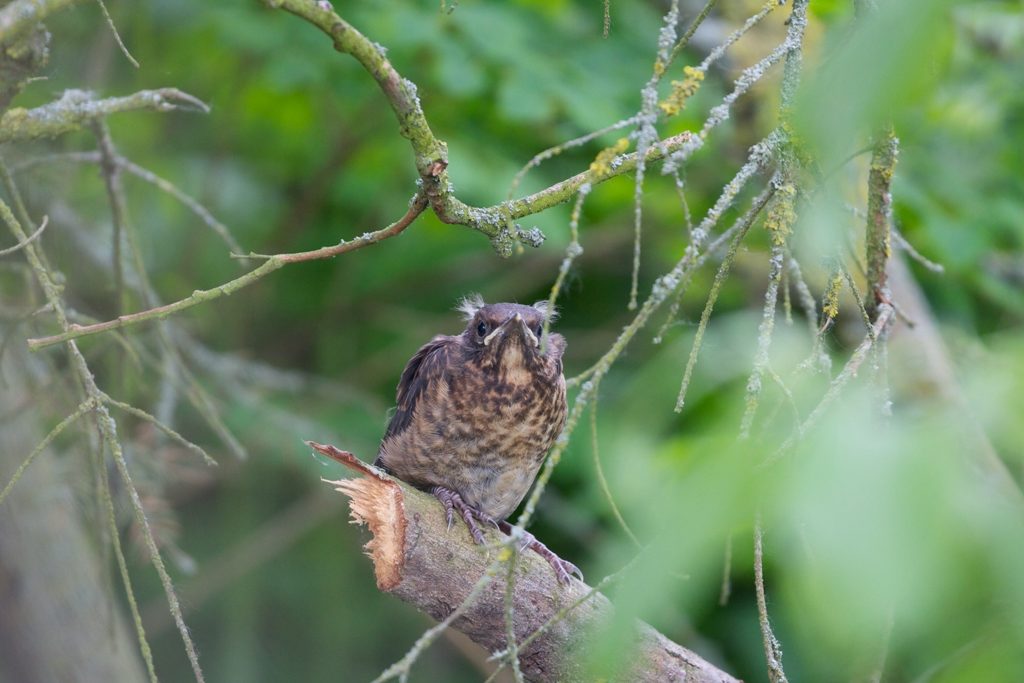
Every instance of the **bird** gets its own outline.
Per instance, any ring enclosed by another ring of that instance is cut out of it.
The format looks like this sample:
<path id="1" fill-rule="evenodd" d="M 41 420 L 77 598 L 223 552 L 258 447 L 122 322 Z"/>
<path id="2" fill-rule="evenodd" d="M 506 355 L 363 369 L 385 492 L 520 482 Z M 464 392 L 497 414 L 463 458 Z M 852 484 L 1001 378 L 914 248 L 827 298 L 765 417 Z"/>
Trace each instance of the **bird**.
<path id="1" fill-rule="evenodd" d="M 567 409 L 562 357 L 567 343 L 562 335 L 544 330 L 556 316 L 546 300 L 530 305 L 511 303 L 486 304 L 479 295 L 469 295 L 457 305 L 467 324 L 460 335 L 437 335 L 419 349 L 406 366 L 396 388 L 396 408 L 387 426 L 374 464 L 399 479 L 434 495 L 444 507 L 449 530 L 456 513 L 462 517 L 477 545 L 485 542 L 479 523 L 491 525 L 511 536 L 514 528 L 506 521 L 530 489 L 547 453 L 565 425 Z M 531 534 L 522 530 L 522 549 L 533 549 L 551 565 L 560 584 L 568 584 L 572 575 L 583 578 L 577 566 L 558 557 Z"/>

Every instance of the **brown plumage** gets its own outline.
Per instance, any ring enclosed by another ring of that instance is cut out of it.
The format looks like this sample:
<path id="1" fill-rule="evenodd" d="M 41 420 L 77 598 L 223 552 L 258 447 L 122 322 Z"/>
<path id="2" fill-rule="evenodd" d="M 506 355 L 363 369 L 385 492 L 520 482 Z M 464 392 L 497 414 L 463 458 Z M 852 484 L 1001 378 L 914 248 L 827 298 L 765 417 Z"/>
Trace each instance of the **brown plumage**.
<path id="1" fill-rule="evenodd" d="M 383 438 L 376 463 L 402 480 L 433 493 L 444 503 L 450 524 L 456 511 L 463 517 L 478 544 L 484 541 L 476 522 L 491 523 L 508 532 L 512 528 L 504 521 L 521 502 L 535 479 L 546 453 L 564 426 L 567 411 L 561 358 L 566 344 L 562 336 L 551 332 L 542 346 L 541 335 L 547 308 L 545 301 L 532 306 L 504 303 L 487 305 L 478 297 L 469 297 L 460 306 L 468 322 L 462 335 L 435 337 L 415 354 L 404 370 L 397 388 L 397 408 Z M 580 570 L 559 558 L 529 534 L 526 543 L 550 561 L 561 582 Z"/>

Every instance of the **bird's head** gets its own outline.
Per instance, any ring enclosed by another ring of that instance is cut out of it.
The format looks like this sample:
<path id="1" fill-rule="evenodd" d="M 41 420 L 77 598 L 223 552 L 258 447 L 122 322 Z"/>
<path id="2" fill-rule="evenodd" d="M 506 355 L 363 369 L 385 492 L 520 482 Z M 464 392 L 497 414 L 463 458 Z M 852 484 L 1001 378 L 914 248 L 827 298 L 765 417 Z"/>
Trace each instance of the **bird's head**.
<path id="1" fill-rule="evenodd" d="M 539 302 L 530 306 L 510 303 L 485 304 L 479 295 L 473 295 L 462 300 L 458 308 L 464 315 L 467 321 L 467 326 L 463 334 L 463 343 L 473 349 L 475 355 L 488 364 L 498 366 L 507 371 L 525 370 L 534 373 L 541 367 L 555 367 L 561 372 L 561 356 L 565 346 L 565 339 L 560 335 L 549 332 L 547 340 L 542 339 L 545 319 L 554 320 L 555 316 L 546 302 Z"/>

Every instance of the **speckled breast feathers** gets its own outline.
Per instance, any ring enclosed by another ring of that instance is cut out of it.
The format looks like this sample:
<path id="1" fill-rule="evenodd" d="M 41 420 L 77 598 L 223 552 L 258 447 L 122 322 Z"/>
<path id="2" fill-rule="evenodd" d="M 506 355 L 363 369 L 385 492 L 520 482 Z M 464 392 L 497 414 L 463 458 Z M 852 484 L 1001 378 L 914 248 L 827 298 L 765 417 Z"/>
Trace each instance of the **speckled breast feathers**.
<path id="1" fill-rule="evenodd" d="M 566 344 L 561 335 L 550 333 L 542 344 L 542 331 L 548 311 L 545 305 L 485 304 L 477 296 L 464 300 L 460 306 L 468 325 L 460 336 L 437 336 L 419 350 L 404 370 L 397 391 L 397 407 L 381 445 L 377 462 L 405 481 L 421 487 L 441 486 L 457 492 L 468 504 L 495 520 L 502 520 L 512 513 L 529 489 L 548 449 L 560 432 L 566 419 L 565 385 L 561 357 Z"/>

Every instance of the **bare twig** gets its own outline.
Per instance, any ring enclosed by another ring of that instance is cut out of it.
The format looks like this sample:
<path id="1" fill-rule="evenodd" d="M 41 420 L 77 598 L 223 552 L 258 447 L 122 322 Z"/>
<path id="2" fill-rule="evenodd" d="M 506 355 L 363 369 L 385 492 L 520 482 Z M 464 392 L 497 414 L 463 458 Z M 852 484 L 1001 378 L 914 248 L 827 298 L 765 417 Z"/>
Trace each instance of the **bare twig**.
<path id="1" fill-rule="evenodd" d="M 209 112 L 208 106 L 193 96 L 174 88 L 165 88 L 157 90 L 144 90 L 122 97 L 98 99 L 90 92 L 79 90 L 66 90 L 59 100 L 33 109 L 15 108 L 7 110 L 0 118 L 0 143 L 56 136 L 78 129 L 98 119 L 115 113 L 137 110 L 169 111 L 182 110 Z"/>
<path id="2" fill-rule="evenodd" d="M 157 678 L 151 650 L 145 631 L 122 546 L 110 486 L 109 480 L 104 469 L 99 466 L 97 479 L 101 500 L 106 513 L 109 539 L 120 573 L 142 656 L 147 668 L 147 672 L 151 683 L 157 683 Z M 96 460 L 102 463 L 102 455 L 98 453 Z"/>
<path id="3" fill-rule="evenodd" d="M 121 251 L 127 220 L 127 206 L 120 180 L 120 168 L 115 160 L 116 152 L 105 119 L 99 118 L 93 124 L 93 130 L 100 150 L 101 168 L 110 207 L 113 230 L 111 244 L 111 268 L 113 272 L 114 295 L 113 299 L 115 313 L 120 314 L 124 305 L 124 267 Z"/>
<path id="4" fill-rule="evenodd" d="M 754 201 L 752 209 L 749 214 L 750 220 L 744 221 L 730 244 L 729 248 L 716 273 L 704 307 L 685 369 L 680 389 L 675 406 L 675 412 L 681 412 L 684 406 L 686 394 L 701 346 L 702 340 L 721 287 L 730 272 L 731 266 L 740 245 L 760 212 L 774 194 L 776 186 L 772 183 Z"/>
<path id="5" fill-rule="evenodd" d="M 117 432 L 117 427 L 106 406 L 102 404 L 102 393 L 96 384 L 95 379 L 75 341 L 69 339 L 67 346 L 71 365 L 87 397 L 96 401 L 95 412 L 96 421 L 102 440 L 110 451 L 130 498 L 137 523 L 150 554 L 150 559 L 158 574 L 181 637 L 196 680 L 200 683 L 204 680 L 195 647 L 182 616 L 180 605 L 171 579 L 158 549 L 141 500 L 131 478 Z M 70 325 L 62 301 L 60 291 L 37 250 L 37 245 L 29 244 L 25 249 L 26 256 L 36 278 L 61 327 L 67 331 Z M 0 216 L 14 234 L 15 238 L 22 241 L 28 237 L 6 203 L 0 201 Z M 5 164 L 0 161 L 0 172 L 16 203 L 21 204 L 20 195 Z"/>
<path id="6" fill-rule="evenodd" d="M 511 664 L 514 679 L 516 683 L 525 683 L 519 662 L 519 646 L 515 631 L 515 600 L 516 574 L 515 570 L 519 553 L 517 543 L 502 552 L 508 555 L 506 580 L 503 603 L 508 660 Z"/>
<path id="7" fill-rule="evenodd" d="M 114 162 L 123 170 L 151 184 L 170 195 L 191 211 L 222 239 L 232 252 L 241 253 L 243 249 L 225 225 L 214 217 L 210 211 L 197 200 L 170 181 L 118 154 L 114 158 Z M 12 171 L 18 172 L 42 164 L 69 161 L 77 163 L 85 163 L 100 164 L 103 158 L 99 151 L 91 152 L 69 152 L 49 154 L 27 159 L 11 166 Z"/>
<path id="8" fill-rule="evenodd" d="M 650 78 L 640 92 L 641 102 L 637 128 L 634 134 L 636 139 L 638 161 L 635 171 L 634 198 L 634 243 L 631 282 L 628 305 L 629 311 L 637 308 L 638 287 L 641 251 L 642 221 L 642 202 L 644 182 L 646 168 L 645 157 L 647 150 L 657 141 L 658 135 L 655 127 L 658 117 L 658 92 L 657 87 L 663 73 L 673 45 L 676 41 L 676 25 L 678 21 L 678 0 L 672 0 L 668 11 L 664 16 L 658 38 L 656 57 Z"/>
<path id="9" fill-rule="evenodd" d="M 109 12 L 104 0 L 97 0 L 105 19 L 112 34 L 122 53 L 125 57 L 135 68 L 139 68 L 139 62 L 133 57 L 124 43 Z"/>
<path id="10" fill-rule="evenodd" d="M 38 228 L 24 240 L 10 247 L 0 250 L 0 257 L 9 255 L 23 248 L 38 238 L 43 232 L 47 226 L 48 222 L 48 216 L 44 216 Z"/>
<path id="11" fill-rule="evenodd" d="M 768 615 L 763 572 L 763 531 L 761 525 L 760 514 L 755 522 L 754 540 L 754 564 L 756 597 L 759 621 L 768 670 L 769 680 L 773 683 L 786 683 L 787 679 L 782 666 L 782 653 L 781 646 L 771 627 Z"/>
<path id="12" fill-rule="evenodd" d="M 732 588 L 731 574 L 732 572 L 732 557 L 733 551 L 732 547 L 733 541 L 731 533 L 726 540 L 723 556 L 723 566 L 719 594 L 718 604 L 723 607 L 727 605 L 731 596 Z"/>
<path id="13" fill-rule="evenodd" d="M 134 406 L 117 400 L 104 393 L 103 398 L 104 402 L 138 418 L 147 421 L 170 438 L 185 448 L 199 455 L 207 465 L 216 466 L 218 462 L 198 445 L 188 440 L 179 433 L 159 420 L 154 416 Z"/>
<path id="14" fill-rule="evenodd" d="M 532 169 L 538 167 L 541 163 L 570 149 L 580 147 L 591 141 L 608 133 L 634 124 L 638 121 L 636 116 L 624 119 L 603 128 L 546 149 L 532 157 L 529 162 L 520 169 L 514 177 L 507 194 L 506 199 L 511 200 L 516 190 L 527 173 Z"/>
<path id="15" fill-rule="evenodd" d="M 894 314 L 892 306 L 883 303 L 879 306 L 874 325 L 852 354 L 842 370 L 831 382 L 823 397 L 809 415 L 776 451 L 764 461 L 765 465 L 773 462 L 789 452 L 796 443 L 820 418 L 839 395 L 844 386 L 854 377 L 876 341 L 882 338 L 883 332 L 891 321 Z"/>
<path id="16" fill-rule="evenodd" d="M 714 6 L 717 4 L 718 0 L 707 0 L 705 4 L 700 11 L 691 22 L 689 26 L 673 47 L 664 66 L 666 72 L 673 62 L 687 45 L 697 30 L 707 17 Z"/>
<path id="17" fill-rule="evenodd" d="M 896 245 L 907 253 L 913 260 L 917 262 L 925 268 L 935 273 L 941 274 L 945 272 L 945 268 L 942 264 L 932 261 L 920 253 L 901 233 L 895 226 L 891 226 L 891 236 Z"/>
<path id="18" fill-rule="evenodd" d="M 31 464 L 49 445 L 59 435 L 68 427 L 96 406 L 96 401 L 92 399 L 87 399 L 74 411 L 55 426 L 31 452 L 15 471 L 10 480 L 0 492 L 0 503 L 1 505 L 9 493 Z"/>
<path id="19" fill-rule="evenodd" d="M 546 345 L 553 313 L 557 310 L 557 300 L 569 272 L 575 259 L 583 253 L 579 240 L 578 226 L 583 204 L 590 190 L 590 185 L 583 185 L 580 189 L 570 217 L 570 242 L 566 249 L 565 255 L 559 267 L 559 271 L 548 298 L 549 305 L 548 313 L 545 317 L 542 339 Z"/>
<path id="20" fill-rule="evenodd" d="M 327 258 L 368 246 L 397 235 L 404 231 L 424 209 L 426 205 L 423 195 L 417 194 L 403 218 L 388 226 L 336 245 L 306 252 L 289 253 L 266 256 L 251 254 L 247 257 L 267 259 L 262 265 L 244 275 L 209 290 L 197 290 L 190 296 L 178 301 L 92 325 L 69 324 L 67 331 L 55 335 L 27 340 L 29 347 L 35 350 L 65 341 L 114 329 L 118 329 L 149 320 L 161 319 L 177 312 L 205 302 L 231 294 L 288 264 Z"/>
<path id="21" fill-rule="evenodd" d="M 599 483 L 611 510 L 620 526 L 636 547 L 642 548 L 642 545 L 625 520 L 613 496 L 602 466 L 599 452 L 598 443 L 597 421 L 598 401 L 595 395 L 590 410 L 590 431 L 592 455 Z"/>

